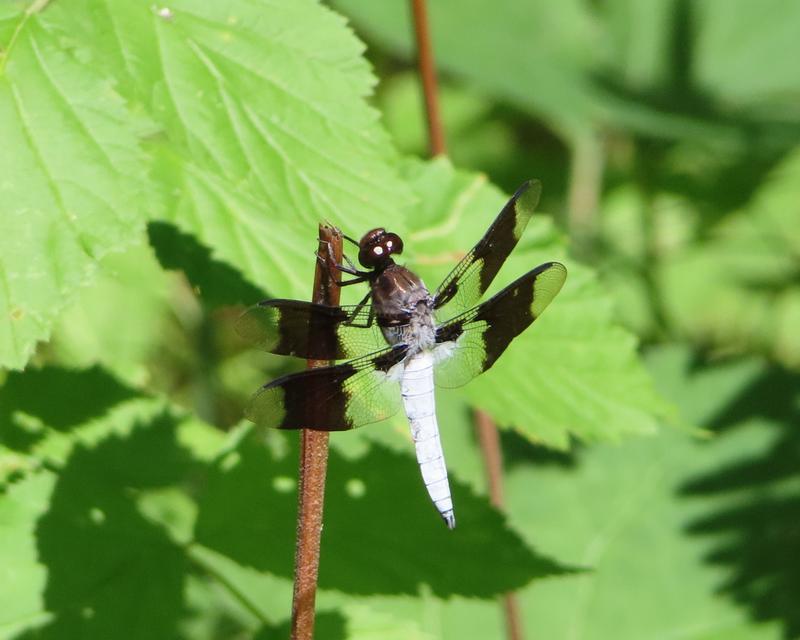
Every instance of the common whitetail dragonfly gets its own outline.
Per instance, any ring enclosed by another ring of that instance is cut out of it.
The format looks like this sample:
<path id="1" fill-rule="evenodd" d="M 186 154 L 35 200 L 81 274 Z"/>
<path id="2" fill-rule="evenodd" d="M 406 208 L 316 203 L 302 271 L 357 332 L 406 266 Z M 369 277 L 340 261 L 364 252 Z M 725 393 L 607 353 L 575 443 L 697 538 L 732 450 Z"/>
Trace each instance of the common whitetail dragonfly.
<path id="1" fill-rule="evenodd" d="M 284 429 L 346 430 L 386 419 L 404 405 L 424 483 L 433 502 L 449 528 L 455 528 L 455 516 L 435 412 L 434 385 L 447 388 L 459 387 L 492 366 L 509 344 L 539 316 L 559 292 L 566 279 L 567 269 L 559 262 L 547 262 L 531 270 L 485 302 L 476 305 L 519 240 L 539 200 L 542 185 L 537 181 L 528 181 L 513 195 L 480 241 L 469 251 L 431 295 L 418 276 L 392 259 L 403 252 L 402 238 L 379 227 L 366 233 L 357 244 L 361 271 L 353 265 L 328 265 L 354 277 L 339 286 L 368 282 L 370 291 L 358 306 L 329 306 L 287 299 L 266 300 L 248 309 L 237 322 L 239 335 L 272 353 L 319 360 L 346 360 L 340 363 L 283 376 L 265 385 L 253 395 L 245 415 L 259 426 Z"/>

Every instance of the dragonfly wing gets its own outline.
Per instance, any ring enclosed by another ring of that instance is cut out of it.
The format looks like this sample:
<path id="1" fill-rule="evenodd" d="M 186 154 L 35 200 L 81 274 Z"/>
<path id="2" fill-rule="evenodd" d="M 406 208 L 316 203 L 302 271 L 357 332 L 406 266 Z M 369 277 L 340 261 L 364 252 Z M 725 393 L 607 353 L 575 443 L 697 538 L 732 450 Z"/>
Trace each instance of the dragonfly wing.
<path id="1" fill-rule="evenodd" d="M 437 316 L 446 319 L 467 311 L 479 302 L 506 260 L 519 241 L 538 203 L 541 192 L 541 182 L 532 180 L 523 184 L 506 204 L 480 241 L 476 244 L 456 266 L 445 279 L 434 294 L 434 307 L 437 311 Z"/>
<path id="2" fill-rule="evenodd" d="M 491 367 L 505 350 L 512 340 L 538 318 L 562 288 L 567 276 L 566 268 L 558 262 L 549 262 L 541 265 L 524 275 L 484 303 L 460 315 L 437 328 L 435 354 L 438 362 L 435 371 L 437 385 L 448 388 L 461 386 Z"/>
<path id="3" fill-rule="evenodd" d="M 408 349 L 407 345 L 398 345 L 354 360 L 331 366 L 311 369 L 279 378 L 265 385 L 253 395 L 246 411 L 246 416 L 259 426 L 268 428 L 291 429 L 307 428 L 325 431 L 342 431 L 383 420 L 394 414 L 400 407 L 399 383 Z"/>
<path id="4" fill-rule="evenodd" d="M 244 339 L 266 351 L 276 354 L 323 360 L 341 360 L 354 358 L 386 348 L 387 344 L 374 318 L 371 305 L 329 306 L 294 300 L 274 299 L 261 302 L 247 309 L 237 321 L 236 330 Z"/>

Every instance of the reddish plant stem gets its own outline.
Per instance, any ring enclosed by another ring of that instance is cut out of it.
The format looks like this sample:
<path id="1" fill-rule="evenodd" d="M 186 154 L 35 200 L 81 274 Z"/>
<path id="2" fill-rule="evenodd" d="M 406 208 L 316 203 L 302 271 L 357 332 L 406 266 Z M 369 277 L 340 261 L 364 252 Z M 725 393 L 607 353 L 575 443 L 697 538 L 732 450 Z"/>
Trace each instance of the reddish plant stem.
<path id="1" fill-rule="evenodd" d="M 504 494 L 502 478 L 502 451 L 500 445 L 499 433 L 490 416 L 481 410 L 475 410 L 474 415 L 476 426 L 476 433 L 482 453 L 486 473 L 491 504 L 498 508 L 504 507 Z"/>
<path id="2" fill-rule="evenodd" d="M 439 106 L 438 95 L 438 88 L 425 0 L 411 0 L 413 18 L 418 56 L 419 70 L 422 83 L 428 127 L 430 152 L 432 156 L 446 154 L 446 146 Z"/>
<path id="3" fill-rule="evenodd" d="M 302 428 L 299 467 L 298 516 L 291 635 L 292 640 L 312 640 L 314 632 L 315 607 L 322 527 L 325 483 L 328 453 L 329 433 Z M 316 268 L 312 301 L 319 304 L 339 305 L 340 289 L 332 279 L 339 274 L 318 261 Z M 342 258 L 342 236 L 337 229 L 321 224 L 319 228 L 319 254 L 327 264 L 333 261 L 340 265 Z M 329 365 L 328 361 L 308 360 L 308 367 L 312 368 Z"/>
<path id="4" fill-rule="evenodd" d="M 504 495 L 502 470 L 503 464 L 499 433 L 490 416 L 481 410 L 476 410 L 474 414 L 476 423 L 476 433 L 479 441 L 488 482 L 490 501 L 498 510 L 502 510 L 504 506 Z M 508 640 L 523 640 L 523 634 L 521 618 L 517 597 L 512 591 L 503 595 L 503 604 Z"/>

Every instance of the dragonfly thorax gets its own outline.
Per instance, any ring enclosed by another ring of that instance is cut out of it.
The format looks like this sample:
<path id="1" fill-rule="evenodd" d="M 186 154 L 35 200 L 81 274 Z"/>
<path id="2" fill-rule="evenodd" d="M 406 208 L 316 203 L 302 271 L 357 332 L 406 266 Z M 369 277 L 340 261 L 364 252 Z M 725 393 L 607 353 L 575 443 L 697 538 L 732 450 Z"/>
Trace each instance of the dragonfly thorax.
<path id="1" fill-rule="evenodd" d="M 377 320 L 385 338 L 390 345 L 407 344 L 411 353 L 433 348 L 435 344 L 435 328 L 433 316 L 433 300 L 424 284 L 418 276 L 405 267 L 393 264 L 381 272 L 372 282 L 372 297 Z"/>

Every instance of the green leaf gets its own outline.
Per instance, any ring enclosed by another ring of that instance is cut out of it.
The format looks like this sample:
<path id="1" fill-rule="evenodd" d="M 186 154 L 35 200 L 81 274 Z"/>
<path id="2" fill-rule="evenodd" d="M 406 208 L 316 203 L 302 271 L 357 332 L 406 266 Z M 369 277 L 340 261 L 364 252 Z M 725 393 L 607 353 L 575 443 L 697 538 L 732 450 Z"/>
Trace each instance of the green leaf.
<path id="1" fill-rule="evenodd" d="M 50 347 L 50 354 L 59 364 L 82 369 L 97 363 L 132 385 L 140 386 L 149 381 L 150 375 L 146 365 L 161 347 L 168 309 L 168 280 L 146 245 L 140 245 L 122 254 L 113 255 L 102 260 L 95 285 L 82 291 L 76 300 L 65 311 L 57 322 Z"/>
<path id="2" fill-rule="evenodd" d="M 289 607 L 292 597 L 292 584 L 290 580 L 239 565 L 225 556 L 197 545 L 191 548 L 190 554 L 196 564 L 221 583 L 233 586 L 244 598 L 237 600 L 230 598 L 211 582 L 190 582 L 193 592 L 194 608 L 199 609 L 194 628 L 198 630 L 189 637 L 215 637 L 223 625 L 232 628 L 231 621 L 235 619 L 248 628 L 256 628 L 255 639 L 285 639 L 290 628 Z M 340 593 L 321 590 L 317 592 L 315 636 L 322 638 L 346 638 L 350 640 L 379 640 L 385 638 L 403 640 L 432 640 L 435 636 L 422 632 L 415 598 L 407 597 L 346 596 Z M 196 622 L 205 622 L 201 631 Z"/>
<path id="3" fill-rule="evenodd" d="M 608 40 L 609 49 L 606 63 L 610 73 L 614 73 L 616 79 L 632 89 L 643 92 L 670 83 L 676 60 L 673 49 L 672 34 L 679 11 L 674 0 L 650 0 L 647 4 L 633 0 L 610 0 L 598 8 L 598 16 Z"/>
<path id="4" fill-rule="evenodd" d="M 160 128 L 147 145 L 155 163 L 151 175 L 160 188 L 159 215 L 194 235 L 213 252 L 212 257 L 237 267 L 248 280 L 283 296 L 306 297 L 313 272 L 318 222 L 327 219 L 347 229 L 367 229 L 373 220 L 396 216 L 409 202 L 409 194 L 392 166 L 395 159 L 386 135 L 377 123 L 378 114 L 364 101 L 375 81 L 360 54 L 362 47 L 338 16 L 310 0 L 285 4 L 237 0 L 220 5 L 179 0 L 160 13 L 155 6 L 138 3 L 107 5 L 96 0 L 85 0 L 51 12 L 67 41 L 82 47 L 89 43 L 97 66 L 116 80 L 131 109 L 145 111 Z"/>
<path id="5" fill-rule="evenodd" d="M 641 640 L 674 637 L 704 640 L 774 640 L 797 636 L 797 566 L 785 560 L 796 552 L 797 484 L 797 377 L 768 367 L 756 359 L 714 364 L 699 360 L 683 347 L 666 347 L 651 353 L 647 359 L 661 391 L 677 400 L 686 420 L 717 432 L 715 437 L 699 440 L 675 430 L 664 430 L 653 438 L 631 439 L 620 445 L 601 444 L 569 454 L 553 454 L 504 432 L 505 490 L 509 521 L 538 546 L 588 569 L 583 573 L 537 582 L 518 593 L 524 631 L 550 638 Z M 419 619 L 423 629 L 436 638 L 501 637 L 505 625 L 496 603 L 454 598 L 444 601 L 422 594 L 418 602 L 371 601 L 372 608 Z M 449 461 L 459 470 L 469 449 L 451 446 Z"/>
<path id="6" fill-rule="evenodd" d="M 0 551 L 0 560 L 4 577 L 0 582 L 0 597 L 4 604 L 0 612 L 0 633 L 5 637 L 14 637 L 13 633 L 23 628 L 39 617 L 44 619 L 42 596 L 47 578 L 45 565 L 39 561 L 35 536 L 36 521 L 46 512 L 55 480 L 54 474 L 44 471 L 0 491 L 0 526 L 3 531 L 4 542 Z"/>
<path id="7" fill-rule="evenodd" d="M 40 560 L 48 566 L 48 582 L 44 594 L 45 606 L 57 616 L 44 632 L 45 637 L 128 638 L 172 637 L 183 600 L 183 579 L 187 569 L 183 551 L 157 523 L 150 522 L 140 511 L 137 501 L 143 492 L 175 483 L 185 476 L 189 457 L 174 443 L 176 421 L 164 415 L 136 427 L 129 438 L 112 437 L 90 449 L 77 448 L 60 474 L 48 511 L 37 523 L 37 544 Z"/>
<path id="8" fill-rule="evenodd" d="M 513 127 L 492 115 L 493 103 L 481 94 L 443 81 L 440 86 L 439 97 L 443 120 L 446 124 L 448 136 L 448 156 L 455 165 L 466 168 L 511 164 L 513 153 L 521 151 L 515 144 Z M 428 134 L 424 113 L 419 107 L 423 100 L 422 89 L 416 74 L 410 72 L 389 77 L 381 87 L 377 97 L 387 128 L 400 152 L 424 157 L 428 152 Z"/>
<path id="9" fill-rule="evenodd" d="M 561 573 L 564 569 L 521 544 L 517 535 L 505 527 L 501 516 L 459 482 L 450 482 L 458 509 L 459 526 L 453 532 L 446 529 L 422 490 L 418 468 L 409 451 L 402 455 L 375 444 L 365 456 L 350 461 L 332 450 L 328 465 L 324 535 L 319 588 L 354 594 L 415 594 L 423 582 L 439 597 L 454 594 L 488 597 L 525 584 L 534 578 Z M 297 450 L 294 444 L 282 455 L 248 440 L 222 460 L 209 478 L 206 492 L 201 500 L 196 533 L 196 542 L 245 566 L 289 579 L 293 574 L 296 497 L 295 483 Z M 276 440 L 285 448 L 285 440 L 276 433 Z M 401 523 L 415 523 L 410 528 Z"/>
<path id="10" fill-rule="evenodd" d="M 11 579 L 16 607 L 4 607 L 0 623 L 6 628 L 45 624 L 35 637 L 122 637 L 110 630 L 137 610 L 143 593 L 122 597 L 122 590 L 136 591 L 149 571 L 166 579 L 170 562 L 162 553 L 163 545 L 156 530 L 135 514 L 134 494 L 128 492 L 143 478 L 180 472 L 164 442 L 174 435 L 175 421 L 162 416 L 163 404 L 140 400 L 100 369 L 78 372 L 51 368 L 12 375 L 2 388 L 4 446 L 16 446 L 30 457 L 47 463 L 51 470 L 31 471 L 27 477 L 14 480 L 0 497 L 0 511 L 11 542 L 0 550 L 2 567 L 17 567 L 19 579 Z M 151 439 L 147 451 L 131 447 L 124 454 L 125 442 L 141 417 L 153 427 L 139 432 L 138 441 Z M 23 449 L 17 437 L 24 427 L 36 438 Z M 153 602 L 151 624 L 160 629 L 157 602 Z M 172 608 L 174 617 L 180 610 L 165 599 L 161 611 Z M 134 623 L 123 637 L 137 637 Z M 157 558 L 158 570 L 148 565 L 147 557 Z"/>
<path id="11" fill-rule="evenodd" d="M 18 368 L 24 366 L 38 341 L 48 338 L 54 320 L 80 289 L 92 280 L 100 258 L 141 240 L 145 213 L 140 200 L 145 164 L 136 142 L 141 120 L 126 112 L 118 95 L 92 65 L 64 53 L 58 35 L 39 14 L 19 13 L 13 18 L 14 30 L 2 29 L 7 38 L 0 62 L 0 204 L 3 223 L 0 246 L 0 366 Z M 2 23 L 10 27 L 11 17 Z"/>
<path id="12" fill-rule="evenodd" d="M 712 366 L 697 362 L 685 348 L 658 350 L 649 361 L 661 389 L 677 399 L 688 421 L 719 431 L 710 441 L 693 440 L 678 431 L 664 431 L 656 438 L 632 440 L 617 448 L 601 444 L 565 463 L 518 466 L 509 473 L 507 486 L 510 520 L 521 530 L 536 532 L 537 543 L 549 552 L 593 570 L 565 580 L 540 583 L 522 593 L 526 628 L 537 629 L 543 637 L 630 638 L 692 637 L 705 639 L 794 637 L 797 621 L 796 608 L 788 603 L 797 599 L 796 569 L 785 562 L 797 543 L 790 514 L 796 514 L 796 506 L 768 524 L 757 507 L 798 493 L 776 475 L 764 482 L 745 472 L 750 458 L 765 470 L 771 468 L 773 456 L 782 450 L 783 469 L 791 459 L 796 478 L 796 449 L 781 440 L 792 432 L 792 421 L 784 411 L 796 402 L 797 393 L 786 395 L 786 384 L 761 386 L 762 377 L 775 378 L 760 362 L 748 361 Z M 783 635 L 778 624 L 754 624 L 745 609 L 749 605 L 757 620 L 783 619 L 787 626 Z M 717 491 L 710 488 L 707 478 L 718 478 Z M 741 411 L 743 400 L 751 411 Z"/>
<path id="13" fill-rule="evenodd" d="M 0 389 L 0 455 L 6 456 L 11 450 L 30 458 L 29 465 L 35 467 L 45 462 L 50 465 L 61 465 L 77 442 L 92 442 L 106 435 L 107 424 L 101 419 L 121 406 L 127 411 L 139 396 L 135 391 L 121 383 L 98 366 L 78 372 L 58 367 L 47 367 L 40 369 L 29 368 L 25 373 L 11 373 Z"/>
<path id="14" fill-rule="evenodd" d="M 564 289 L 531 328 L 518 337 L 493 368 L 466 387 L 470 404 L 487 410 L 501 425 L 513 425 L 530 439 L 566 449 L 571 435 L 583 440 L 617 439 L 626 434 L 654 432 L 660 419 L 671 415 L 671 408 L 656 394 L 648 375 L 637 358 L 635 338 L 614 323 L 611 301 L 589 270 L 565 256 L 565 247 L 546 215 L 534 215 L 522 240 L 493 284 L 495 291 L 539 264 L 553 259 L 565 262 L 570 272 Z M 440 282 L 461 254 L 475 244 L 507 199 L 480 176 L 456 172 L 444 160 L 427 164 L 409 162 L 406 171 L 421 203 L 411 216 L 412 229 L 405 244 L 414 250 L 413 263 L 428 284 Z"/>
<path id="15" fill-rule="evenodd" d="M 153 222 L 148 225 L 149 240 L 163 269 L 183 271 L 201 301 L 211 309 L 227 305 L 248 305 L 267 297 L 266 293 L 246 280 L 239 272 L 225 263 L 214 259 L 209 249 L 198 242 L 192 235 L 183 233 L 171 224 L 160 222 Z"/>
<path id="16" fill-rule="evenodd" d="M 346 627 L 348 622 L 346 618 L 338 612 L 319 611 L 315 613 L 314 628 L 314 635 L 321 638 L 329 638 L 332 640 L 345 640 L 354 636 L 347 633 Z M 282 624 L 276 625 L 263 626 L 253 638 L 253 640 L 281 640 L 291 636 L 292 629 L 291 625 L 291 621 L 287 620 Z"/>
<path id="17" fill-rule="evenodd" d="M 204 425 L 185 419 L 161 402 L 133 397 L 99 369 L 82 372 L 50 369 L 13 376 L 3 387 L 1 403 L 8 416 L 36 425 L 44 435 L 26 454 L 47 463 L 48 470 L 31 470 L 26 477 L 15 479 L 0 491 L 0 512 L 6 543 L 0 549 L 0 566 L 11 572 L 0 588 L 14 590 L 0 613 L 0 627 L 5 631 L 28 629 L 20 638 L 116 638 L 175 637 L 178 622 L 186 613 L 183 607 L 183 586 L 190 564 L 183 546 L 191 533 L 194 513 L 183 484 L 203 467 L 210 449 L 219 450 L 220 440 Z"/>
<path id="18" fill-rule="evenodd" d="M 48 465 L 48 472 L 32 469 L 23 477 L 14 479 L 0 496 L 0 510 L 13 534 L 0 552 L 0 566 L 16 567 L 28 581 L 15 583 L 18 606 L 3 612 L 0 623 L 10 629 L 26 628 L 25 638 L 139 638 L 155 631 L 161 638 L 175 635 L 175 629 L 214 629 L 215 620 L 233 632 L 277 629 L 286 615 L 294 548 L 296 447 L 288 447 L 279 433 L 268 447 L 237 435 L 229 444 L 207 425 L 187 419 L 162 401 L 137 397 L 101 370 L 69 371 L 51 368 L 12 376 L 3 388 L 0 402 L 14 431 L 3 434 L 3 441 L 12 445 L 14 432 L 34 426 L 39 439 L 18 445 L 19 452 Z M 416 627 L 382 607 L 360 601 L 362 596 L 417 594 L 420 588 L 443 597 L 456 593 L 488 597 L 543 576 L 564 573 L 566 569 L 531 550 L 488 503 L 459 482 L 452 483 L 462 528 L 452 533 L 445 528 L 424 494 L 410 447 L 402 455 L 375 444 L 367 454 L 351 459 L 333 453 L 329 465 L 323 562 L 321 606 L 347 619 L 348 638 L 368 638 L 379 631 L 422 638 Z M 83 401 L 70 406 L 69 393 Z M 358 602 L 346 598 L 347 593 L 359 594 Z"/>
<path id="19" fill-rule="evenodd" d="M 587 60 L 586 72 L 593 74 L 599 90 L 596 100 L 596 114 L 605 121 L 660 138 L 674 138 L 723 150 L 729 155 L 734 148 L 752 159 L 754 147 L 762 151 L 789 146 L 798 140 L 796 95 L 798 84 L 790 61 L 798 46 L 792 34 L 800 27 L 800 13 L 792 0 L 771 0 L 756 6 L 743 0 L 726 3 L 699 3 L 654 0 L 644 3 L 633 0 L 612 0 L 598 7 L 597 26 L 603 46 L 598 49 L 605 54 Z"/>

